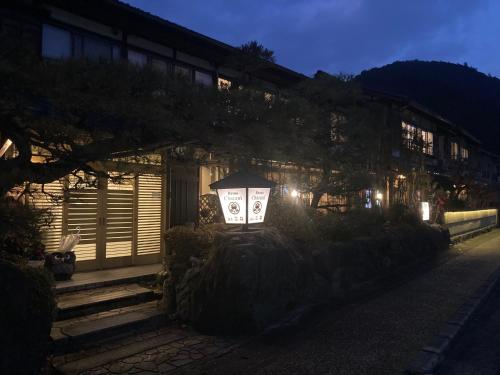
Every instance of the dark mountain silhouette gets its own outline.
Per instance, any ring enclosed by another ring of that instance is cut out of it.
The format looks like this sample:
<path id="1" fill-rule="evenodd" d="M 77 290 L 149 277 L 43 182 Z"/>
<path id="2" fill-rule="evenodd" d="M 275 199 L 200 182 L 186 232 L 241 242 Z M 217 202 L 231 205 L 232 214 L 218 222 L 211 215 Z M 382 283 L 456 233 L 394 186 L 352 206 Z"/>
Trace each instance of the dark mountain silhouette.
<path id="1" fill-rule="evenodd" d="M 470 66 L 444 62 L 404 61 L 394 63 L 362 72 L 356 79 L 360 81 L 364 87 L 375 90 L 404 96 L 417 102 L 467 130 L 473 135 L 480 139 L 485 149 L 500 155 L 500 79 L 480 72 Z"/>

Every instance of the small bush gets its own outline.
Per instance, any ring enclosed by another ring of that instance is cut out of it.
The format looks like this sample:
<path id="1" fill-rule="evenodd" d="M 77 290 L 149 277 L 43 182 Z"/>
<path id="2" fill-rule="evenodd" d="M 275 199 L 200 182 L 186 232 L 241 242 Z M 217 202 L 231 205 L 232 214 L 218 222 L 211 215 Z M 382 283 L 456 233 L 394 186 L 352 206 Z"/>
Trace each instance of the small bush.
<path id="1" fill-rule="evenodd" d="M 417 225 L 421 223 L 421 221 L 416 212 L 409 210 L 406 206 L 399 204 L 395 204 L 385 211 L 384 214 L 386 220 L 392 223 L 404 223 L 412 225 Z"/>
<path id="2" fill-rule="evenodd" d="M 6 258 L 11 260 L 22 259 L 28 259 L 36 257 L 42 257 L 44 246 L 41 240 L 41 232 L 42 228 L 50 223 L 50 217 L 47 211 L 38 209 L 25 205 L 18 201 L 3 197 L 0 201 L 0 258 Z"/>
<path id="3" fill-rule="evenodd" d="M 45 364 L 49 346 L 49 337 L 55 309 L 55 304 L 52 289 L 52 280 L 49 274 L 44 270 L 21 266 L 4 260 L 0 260 L 0 299 L 3 303 L 0 312 L 0 359 L 0 374 L 37 374 Z"/>
<path id="4" fill-rule="evenodd" d="M 175 226 L 167 231 L 165 235 L 165 246 L 170 258 L 170 264 L 173 280 L 180 280 L 188 269 L 191 267 L 191 258 L 194 257 L 198 259 L 203 260 L 208 257 L 210 247 L 213 240 L 208 230 L 194 229 L 184 226 Z"/>
<path id="5" fill-rule="evenodd" d="M 310 244 L 315 242 L 318 239 L 314 219 L 315 215 L 319 215 L 313 209 L 296 204 L 285 202 L 281 200 L 271 200 L 267 209 L 265 221 L 267 225 L 275 228 L 282 234 L 291 239 L 296 240 Z"/>
<path id="6" fill-rule="evenodd" d="M 384 219 L 379 211 L 367 209 L 361 209 L 357 210 L 352 210 L 346 213 L 331 213 L 318 217 L 315 222 L 318 234 L 323 241 L 329 241 L 333 242 L 342 241 L 348 241 L 356 238 L 374 235 L 382 230 Z"/>

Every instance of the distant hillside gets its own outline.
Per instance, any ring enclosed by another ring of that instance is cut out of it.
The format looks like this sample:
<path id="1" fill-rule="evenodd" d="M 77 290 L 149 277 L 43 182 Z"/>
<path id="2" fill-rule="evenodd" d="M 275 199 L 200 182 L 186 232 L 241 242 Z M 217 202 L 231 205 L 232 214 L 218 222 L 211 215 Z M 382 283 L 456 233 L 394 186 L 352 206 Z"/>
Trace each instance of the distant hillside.
<path id="1" fill-rule="evenodd" d="M 406 96 L 416 101 L 466 129 L 482 141 L 485 148 L 500 155 L 500 79 L 486 75 L 468 66 L 443 62 L 405 61 L 390 64 L 383 67 L 364 71 L 357 77 L 365 87 L 390 93 Z"/>

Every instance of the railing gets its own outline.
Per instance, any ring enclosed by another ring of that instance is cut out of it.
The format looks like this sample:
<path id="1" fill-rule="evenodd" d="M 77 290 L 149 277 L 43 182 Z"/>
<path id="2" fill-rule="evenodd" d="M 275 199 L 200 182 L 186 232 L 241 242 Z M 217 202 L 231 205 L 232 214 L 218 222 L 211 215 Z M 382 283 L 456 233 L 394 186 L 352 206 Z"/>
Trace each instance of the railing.
<path id="1" fill-rule="evenodd" d="M 454 239 L 492 228 L 498 225 L 498 209 L 486 209 L 484 210 L 453 212 L 445 212 L 444 217 L 444 224 L 449 230 L 451 238 Z"/>

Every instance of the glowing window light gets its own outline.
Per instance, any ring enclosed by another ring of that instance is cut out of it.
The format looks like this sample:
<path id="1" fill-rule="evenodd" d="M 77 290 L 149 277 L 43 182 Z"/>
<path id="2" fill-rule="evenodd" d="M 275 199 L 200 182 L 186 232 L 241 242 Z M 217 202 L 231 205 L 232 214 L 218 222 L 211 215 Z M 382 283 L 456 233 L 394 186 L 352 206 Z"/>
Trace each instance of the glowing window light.
<path id="1" fill-rule="evenodd" d="M 8 138 L 0 149 L 0 157 L 2 157 L 6 152 L 12 144 L 13 142 L 9 139 Z"/>

